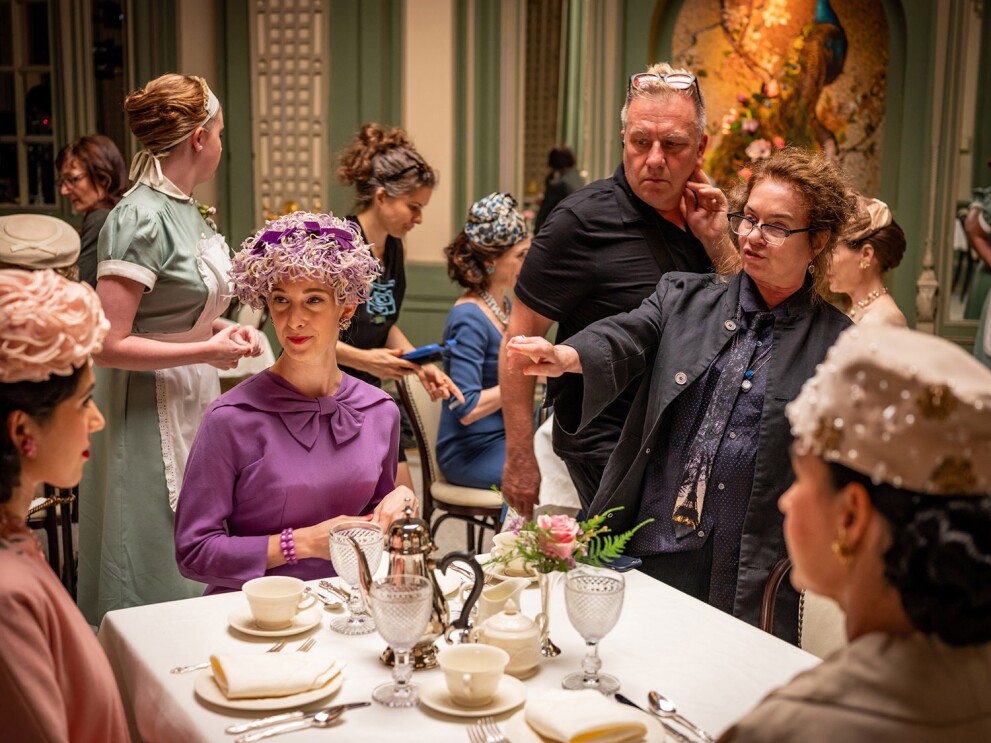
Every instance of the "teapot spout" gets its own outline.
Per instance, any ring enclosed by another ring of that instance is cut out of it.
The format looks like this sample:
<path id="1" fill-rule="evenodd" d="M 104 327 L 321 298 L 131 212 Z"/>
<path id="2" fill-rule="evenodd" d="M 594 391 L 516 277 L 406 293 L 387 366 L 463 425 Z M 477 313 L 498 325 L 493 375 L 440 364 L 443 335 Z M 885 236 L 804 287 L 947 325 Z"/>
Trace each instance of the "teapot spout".
<path id="1" fill-rule="evenodd" d="M 358 561 L 359 583 L 359 588 L 361 595 L 366 607 L 370 608 L 372 603 L 371 588 L 373 577 L 367 559 L 358 542 L 352 537 L 348 535 L 348 540 L 355 552 Z"/>

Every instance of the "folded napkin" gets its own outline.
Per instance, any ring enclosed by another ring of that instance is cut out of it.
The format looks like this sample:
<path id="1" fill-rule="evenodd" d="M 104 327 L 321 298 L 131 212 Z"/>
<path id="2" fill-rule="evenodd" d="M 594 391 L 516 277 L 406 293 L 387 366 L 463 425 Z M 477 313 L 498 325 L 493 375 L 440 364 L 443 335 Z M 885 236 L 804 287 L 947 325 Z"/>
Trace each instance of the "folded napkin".
<path id="1" fill-rule="evenodd" d="M 307 653 L 297 652 L 212 655 L 210 659 L 215 681 L 224 694 L 230 699 L 281 697 L 304 692 L 324 686 L 341 671 L 341 666 L 334 660 L 314 651 Z"/>
<path id="2" fill-rule="evenodd" d="M 525 717 L 527 724 L 543 737 L 563 743 L 624 743 L 643 740 L 648 733 L 643 714 L 634 709 L 619 704 L 592 690 L 573 691 L 559 690 L 549 690 L 530 694 L 525 709 Z"/>

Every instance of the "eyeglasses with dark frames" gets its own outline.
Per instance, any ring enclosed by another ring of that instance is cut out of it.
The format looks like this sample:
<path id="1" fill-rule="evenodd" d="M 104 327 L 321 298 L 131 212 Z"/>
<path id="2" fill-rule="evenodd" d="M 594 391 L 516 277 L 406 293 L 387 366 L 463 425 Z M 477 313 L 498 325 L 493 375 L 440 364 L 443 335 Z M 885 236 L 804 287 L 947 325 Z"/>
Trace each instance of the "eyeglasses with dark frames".
<path id="1" fill-rule="evenodd" d="M 59 176 L 56 180 L 56 187 L 61 188 L 64 184 L 69 190 L 74 190 L 82 180 L 87 177 L 87 173 L 80 173 L 78 174 L 67 174 L 63 176 Z"/>
<path id="2" fill-rule="evenodd" d="M 750 235 L 755 228 L 759 229 L 764 240 L 771 246 L 780 246 L 791 235 L 800 233 L 816 231 L 811 227 L 796 229 L 790 229 L 771 224 L 760 224 L 755 220 L 741 213 L 731 213 L 727 215 L 730 228 L 734 233 L 743 237 Z"/>
<path id="3" fill-rule="evenodd" d="M 686 72 L 657 73 L 644 72 L 631 75 L 628 86 L 627 101 L 631 98 L 634 90 L 648 90 L 659 82 L 663 82 L 669 87 L 676 90 L 686 90 L 693 88 L 699 103 L 703 103 L 700 89 L 696 76 Z"/>

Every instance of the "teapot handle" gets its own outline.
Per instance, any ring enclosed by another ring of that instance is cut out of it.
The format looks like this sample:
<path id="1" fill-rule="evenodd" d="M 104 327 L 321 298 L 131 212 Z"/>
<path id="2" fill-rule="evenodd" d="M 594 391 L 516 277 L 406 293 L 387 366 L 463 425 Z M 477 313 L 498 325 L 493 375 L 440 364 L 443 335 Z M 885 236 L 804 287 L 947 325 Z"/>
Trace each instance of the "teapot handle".
<path id="1" fill-rule="evenodd" d="M 466 552 L 451 552 L 444 556 L 438 563 L 438 569 L 445 574 L 447 568 L 452 562 L 461 561 L 468 565 L 474 576 L 474 582 L 470 592 L 464 602 L 459 618 L 451 624 L 451 628 L 467 631 L 470 626 L 470 613 L 481 594 L 485 583 L 485 577 L 481 567 L 473 555 Z"/>

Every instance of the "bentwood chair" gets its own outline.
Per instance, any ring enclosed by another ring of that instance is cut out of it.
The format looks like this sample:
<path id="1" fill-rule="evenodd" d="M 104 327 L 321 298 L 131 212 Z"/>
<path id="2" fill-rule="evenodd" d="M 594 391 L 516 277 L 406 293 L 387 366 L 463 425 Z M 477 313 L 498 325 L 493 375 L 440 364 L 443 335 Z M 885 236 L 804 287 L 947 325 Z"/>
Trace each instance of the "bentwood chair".
<path id="1" fill-rule="evenodd" d="M 798 625 L 799 647 L 822 659 L 846 644 L 845 625 L 845 616 L 841 608 L 833 600 L 804 589 L 800 595 Z M 778 561 L 772 569 L 764 588 L 759 620 L 759 627 L 768 633 L 772 632 L 772 628 L 777 592 L 790 572 L 793 563 L 786 557 Z"/>
<path id="2" fill-rule="evenodd" d="M 43 529 L 46 535 L 48 558 L 51 567 L 60 578 L 70 595 L 76 597 L 76 569 L 72 528 L 77 506 L 78 488 L 62 489 L 45 484 L 44 489 L 44 496 L 36 498 L 32 501 L 28 515 L 28 526 L 32 529 Z"/>
<path id="3" fill-rule="evenodd" d="M 502 498 L 496 491 L 459 486 L 446 481 L 437 465 L 436 448 L 442 401 L 432 401 L 419 378 L 413 373 L 397 381 L 398 391 L 414 432 L 421 461 L 422 479 L 422 513 L 430 528 L 431 539 L 435 535 L 440 524 L 450 518 L 465 522 L 467 531 L 467 549 L 474 553 L 481 550 L 484 531 L 489 530 L 497 533 L 501 528 Z M 444 512 L 436 520 L 432 521 L 435 510 Z"/>

